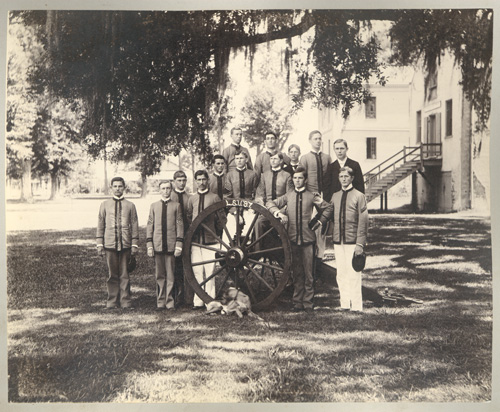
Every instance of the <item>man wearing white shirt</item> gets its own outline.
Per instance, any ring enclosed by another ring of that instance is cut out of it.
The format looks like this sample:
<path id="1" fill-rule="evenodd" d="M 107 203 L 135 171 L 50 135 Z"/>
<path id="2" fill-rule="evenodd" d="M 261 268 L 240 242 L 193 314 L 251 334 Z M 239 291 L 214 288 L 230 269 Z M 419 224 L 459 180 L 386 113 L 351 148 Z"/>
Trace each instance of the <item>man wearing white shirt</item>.
<path id="1" fill-rule="evenodd" d="M 329 201 L 334 193 L 342 189 L 339 180 L 339 172 L 342 167 L 350 167 L 353 171 L 354 175 L 352 185 L 363 194 L 365 191 L 363 174 L 360 166 L 358 162 L 347 157 L 348 145 L 344 139 L 337 139 L 334 143 L 334 149 L 337 159 L 337 160 L 329 164 L 325 179 L 325 194 L 324 196 L 325 200 Z"/>

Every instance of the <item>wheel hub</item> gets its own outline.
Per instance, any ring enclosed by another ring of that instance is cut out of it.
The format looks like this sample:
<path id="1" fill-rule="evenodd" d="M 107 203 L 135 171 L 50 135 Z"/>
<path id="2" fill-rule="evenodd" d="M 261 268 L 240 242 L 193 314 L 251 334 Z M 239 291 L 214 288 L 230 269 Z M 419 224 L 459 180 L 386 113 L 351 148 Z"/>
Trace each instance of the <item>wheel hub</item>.
<path id="1" fill-rule="evenodd" d="M 226 261 L 227 265 L 233 268 L 235 268 L 239 266 L 243 261 L 245 259 L 245 255 L 242 249 L 238 248 L 233 248 L 228 251 L 228 252 L 226 256 Z"/>

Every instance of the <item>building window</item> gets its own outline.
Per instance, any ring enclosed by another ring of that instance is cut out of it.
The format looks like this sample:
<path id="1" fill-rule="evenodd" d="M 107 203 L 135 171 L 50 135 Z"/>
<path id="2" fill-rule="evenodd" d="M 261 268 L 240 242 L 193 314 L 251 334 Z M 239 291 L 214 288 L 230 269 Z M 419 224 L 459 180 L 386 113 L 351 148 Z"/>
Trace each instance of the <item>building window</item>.
<path id="1" fill-rule="evenodd" d="M 365 102 L 365 117 L 375 119 L 376 117 L 376 97 L 369 97 Z"/>
<path id="2" fill-rule="evenodd" d="M 451 99 L 446 101 L 446 119 L 445 132 L 445 136 L 450 137 L 452 136 L 452 101 Z"/>
<path id="3" fill-rule="evenodd" d="M 421 111 L 417 111 L 416 114 L 416 143 L 419 144 L 421 143 L 422 139 L 422 113 Z"/>
<path id="4" fill-rule="evenodd" d="M 429 73 L 428 82 L 428 100 L 433 100 L 437 98 L 437 72 L 435 67 L 431 73 Z"/>
<path id="5" fill-rule="evenodd" d="M 367 150 L 367 159 L 376 159 L 376 137 L 368 137 L 366 138 Z"/>

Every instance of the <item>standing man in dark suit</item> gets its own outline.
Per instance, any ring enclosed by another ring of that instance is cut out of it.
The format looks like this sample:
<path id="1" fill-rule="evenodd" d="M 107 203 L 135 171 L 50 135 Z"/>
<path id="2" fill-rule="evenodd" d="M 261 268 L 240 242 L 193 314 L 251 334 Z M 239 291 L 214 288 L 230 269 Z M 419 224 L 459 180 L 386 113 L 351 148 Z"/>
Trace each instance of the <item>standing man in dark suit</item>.
<path id="1" fill-rule="evenodd" d="M 325 190 L 324 196 L 325 200 L 330 201 L 334 193 L 340 191 L 342 187 L 341 187 L 339 179 L 339 172 L 342 167 L 348 167 L 352 169 L 354 174 L 354 178 L 352 183 L 353 187 L 363 194 L 365 193 L 363 173 L 358 162 L 347 157 L 348 145 L 345 139 L 337 139 L 334 143 L 334 150 L 337 158 L 334 162 L 329 164 L 325 177 Z"/>
<path id="2" fill-rule="evenodd" d="M 291 174 L 300 166 L 300 162 L 299 159 L 301 154 L 301 150 L 299 146 L 296 144 L 291 144 L 288 149 L 288 155 L 290 159 L 290 163 L 288 164 L 284 163 L 283 166 L 283 170 Z"/>

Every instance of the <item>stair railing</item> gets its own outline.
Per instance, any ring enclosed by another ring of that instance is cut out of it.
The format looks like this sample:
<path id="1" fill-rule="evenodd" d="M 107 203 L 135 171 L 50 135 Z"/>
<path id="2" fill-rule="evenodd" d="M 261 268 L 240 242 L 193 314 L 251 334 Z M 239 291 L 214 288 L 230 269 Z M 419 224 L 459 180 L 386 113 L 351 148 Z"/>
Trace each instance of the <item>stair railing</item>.
<path id="1" fill-rule="evenodd" d="M 413 146 L 408 147 L 404 146 L 403 149 L 396 153 L 379 164 L 366 173 L 364 175 L 365 186 L 367 187 L 376 182 L 384 172 L 391 168 L 395 171 L 396 169 L 396 165 L 402 161 L 405 163 L 409 161 L 418 161 L 422 162 L 422 145 L 418 145 L 420 146 L 412 147 Z"/>

